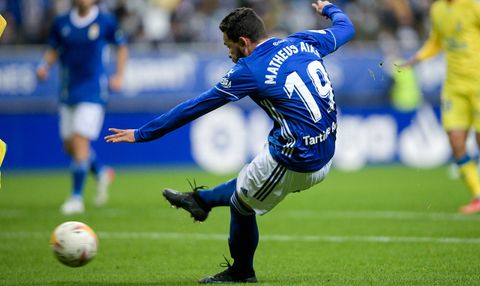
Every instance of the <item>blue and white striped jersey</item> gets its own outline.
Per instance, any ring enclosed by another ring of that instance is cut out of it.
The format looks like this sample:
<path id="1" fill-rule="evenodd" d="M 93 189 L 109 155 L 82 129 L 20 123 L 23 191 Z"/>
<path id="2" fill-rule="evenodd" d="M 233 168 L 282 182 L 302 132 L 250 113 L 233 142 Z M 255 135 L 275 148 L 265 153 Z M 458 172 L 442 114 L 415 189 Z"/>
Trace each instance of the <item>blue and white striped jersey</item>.
<path id="1" fill-rule="evenodd" d="M 112 43 L 116 45 L 122 45 L 126 44 L 126 40 L 119 28 L 116 19 L 111 15 L 105 14 L 100 12 L 98 7 L 94 6 L 91 10 L 88 16 L 83 19 L 78 17 L 75 9 L 69 13 L 58 16 L 55 20 L 51 29 L 48 42 L 50 47 L 58 51 L 61 68 L 60 72 L 61 76 L 61 91 L 60 102 L 70 105 L 81 102 L 91 102 L 105 104 L 108 89 L 103 57 L 105 48 L 108 43 Z"/>
<path id="2" fill-rule="evenodd" d="M 273 119 L 274 125 L 268 137 L 270 152 L 275 160 L 289 169 L 300 172 L 312 172 L 320 169 L 332 159 L 335 150 L 336 130 L 336 109 L 333 89 L 327 72 L 323 64 L 323 57 L 333 52 L 352 38 L 354 34 L 354 28 L 347 16 L 334 5 L 327 5 L 322 12 L 332 19 L 332 27 L 324 30 L 313 30 L 293 34 L 284 39 L 272 38 L 258 45 L 248 57 L 241 58 L 237 63 L 222 79 L 215 87 L 196 98 L 182 104 L 139 129 L 135 133 L 136 141 L 147 141 L 158 137 L 224 104 L 249 96 Z"/>

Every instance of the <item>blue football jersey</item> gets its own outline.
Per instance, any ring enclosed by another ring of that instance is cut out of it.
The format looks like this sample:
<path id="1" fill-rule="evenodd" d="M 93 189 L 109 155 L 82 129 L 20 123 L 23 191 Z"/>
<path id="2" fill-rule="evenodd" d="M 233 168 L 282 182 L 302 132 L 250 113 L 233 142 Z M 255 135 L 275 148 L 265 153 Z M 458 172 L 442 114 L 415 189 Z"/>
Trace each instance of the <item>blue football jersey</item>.
<path id="1" fill-rule="evenodd" d="M 315 171 L 324 166 L 333 156 L 335 147 L 336 131 L 336 110 L 333 91 L 329 77 L 323 65 L 322 57 L 336 49 L 333 36 L 326 31 L 310 31 L 291 35 L 284 39 L 272 38 L 256 47 L 252 54 L 248 57 L 240 59 L 215 88 L 233 101 L 249 96 L 265 111 L 274 122 L 274 126 L 269 135 L 268 141 L 271 154 L 278 162 L 292 170 L 299 171 Z M 324 39 L 321 43 L 329 43 L 322 45 L 316 44 L 315 37 Z"/>
<path id="2" fill-rule="evenodd" d="M 105 104 L 108 94 L 108 84 L 103 57 L 105 48 L 109 42 L 116 45 L 122 45 L 126 43 L 125 37 L 119 29 L 117 22 L 113 16 L 99 12 L 96 6 L 92 9 L 93 17 L 89 23 L 79 24 L 74 20 L 75 16 L 73 10 L 69 13 L 59 16 L 54 21 L 49 37 L 49 46 L 56 50 L 59 54 L 61 83 L 61 90 L 60 101 L 65 104 L 72 105 L 81 102 L 91 102 Z"/>
<path id="3" fill-rule="evenodd" d="M 136 141 L 147 141 L 162 136 L 168 132 L 224 104 L 249 96 L 267 113 L 275 123 L 268 138 L 270 152 L 275 160 L 289 169 L 300 172 L 314 172 L 326 165 L 334 155 L 337 125 L 337 113 L 331 81 L 323 64 L 323 57 L 331 53 L 354 37 L 353 25 L 346 15 L 334 5 L 327 5 L 322 12 L 333 20 L 330 29 L 305 31 L 293 34 L 283 39 L 271 38 L 257 46 L 249 56 L 240 59 L 215 87 L 196 98 L 183 103 L 151 122 L 142 127 L 135 132 Z"/>

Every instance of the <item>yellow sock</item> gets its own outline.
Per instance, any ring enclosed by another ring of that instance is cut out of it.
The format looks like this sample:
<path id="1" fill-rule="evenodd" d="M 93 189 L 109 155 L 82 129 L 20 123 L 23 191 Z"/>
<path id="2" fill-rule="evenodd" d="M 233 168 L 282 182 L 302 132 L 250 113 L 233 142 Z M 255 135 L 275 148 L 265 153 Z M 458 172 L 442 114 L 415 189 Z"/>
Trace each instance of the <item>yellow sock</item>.
<path id="1" fill-rule="evenodd" d="M 460 166 L 459 167 L 460 172 L 464 181 L 466 185 L 473 195 L 475 197 L 479 197 L 480 195 L 480 178 L 478 174 L 477 167 L 477 165 L 475 161 L 470 161 Z"/>

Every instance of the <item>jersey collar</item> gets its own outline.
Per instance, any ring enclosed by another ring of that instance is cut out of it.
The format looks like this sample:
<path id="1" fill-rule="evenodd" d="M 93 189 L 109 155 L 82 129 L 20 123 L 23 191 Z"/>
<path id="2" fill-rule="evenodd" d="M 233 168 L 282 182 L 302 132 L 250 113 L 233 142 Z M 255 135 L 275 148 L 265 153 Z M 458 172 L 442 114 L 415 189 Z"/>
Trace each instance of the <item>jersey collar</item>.
<path id="1" fill-rule="evenodd" d="M 265 43 L 275 38 L 272 37 L 270 38 L 269 38 L 258 44 L 255 48 L 255 49 L 259 47 Z"/>
<path id="2" fill-rule="evenodd" d="M 99 8 L 96 5 L 91 8 L 89 12 L 86 16 L 82 17 L 79 16 L 78 9 L 73 9 L 70 13 L 70 19 L 73 25 L 77 28 L 83 28 L 87 26 L 93 22 L 98 16 L 99 12 Z"/>

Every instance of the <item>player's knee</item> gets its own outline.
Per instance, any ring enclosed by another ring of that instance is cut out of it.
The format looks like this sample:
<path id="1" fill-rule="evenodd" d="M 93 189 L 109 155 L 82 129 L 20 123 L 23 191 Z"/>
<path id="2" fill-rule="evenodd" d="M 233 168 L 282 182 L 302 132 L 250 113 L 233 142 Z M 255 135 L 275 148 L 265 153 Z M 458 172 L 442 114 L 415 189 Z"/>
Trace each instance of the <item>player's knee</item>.
<path id="1" fill-rule="evenodd" d="M 239 198 L 238 194 L 235 192 L 231 195 L 230 202 L 230 209 L 241 215 L 246 216 L 248 216 L 255 215 L 255 211 L 249 206 Z"/>

